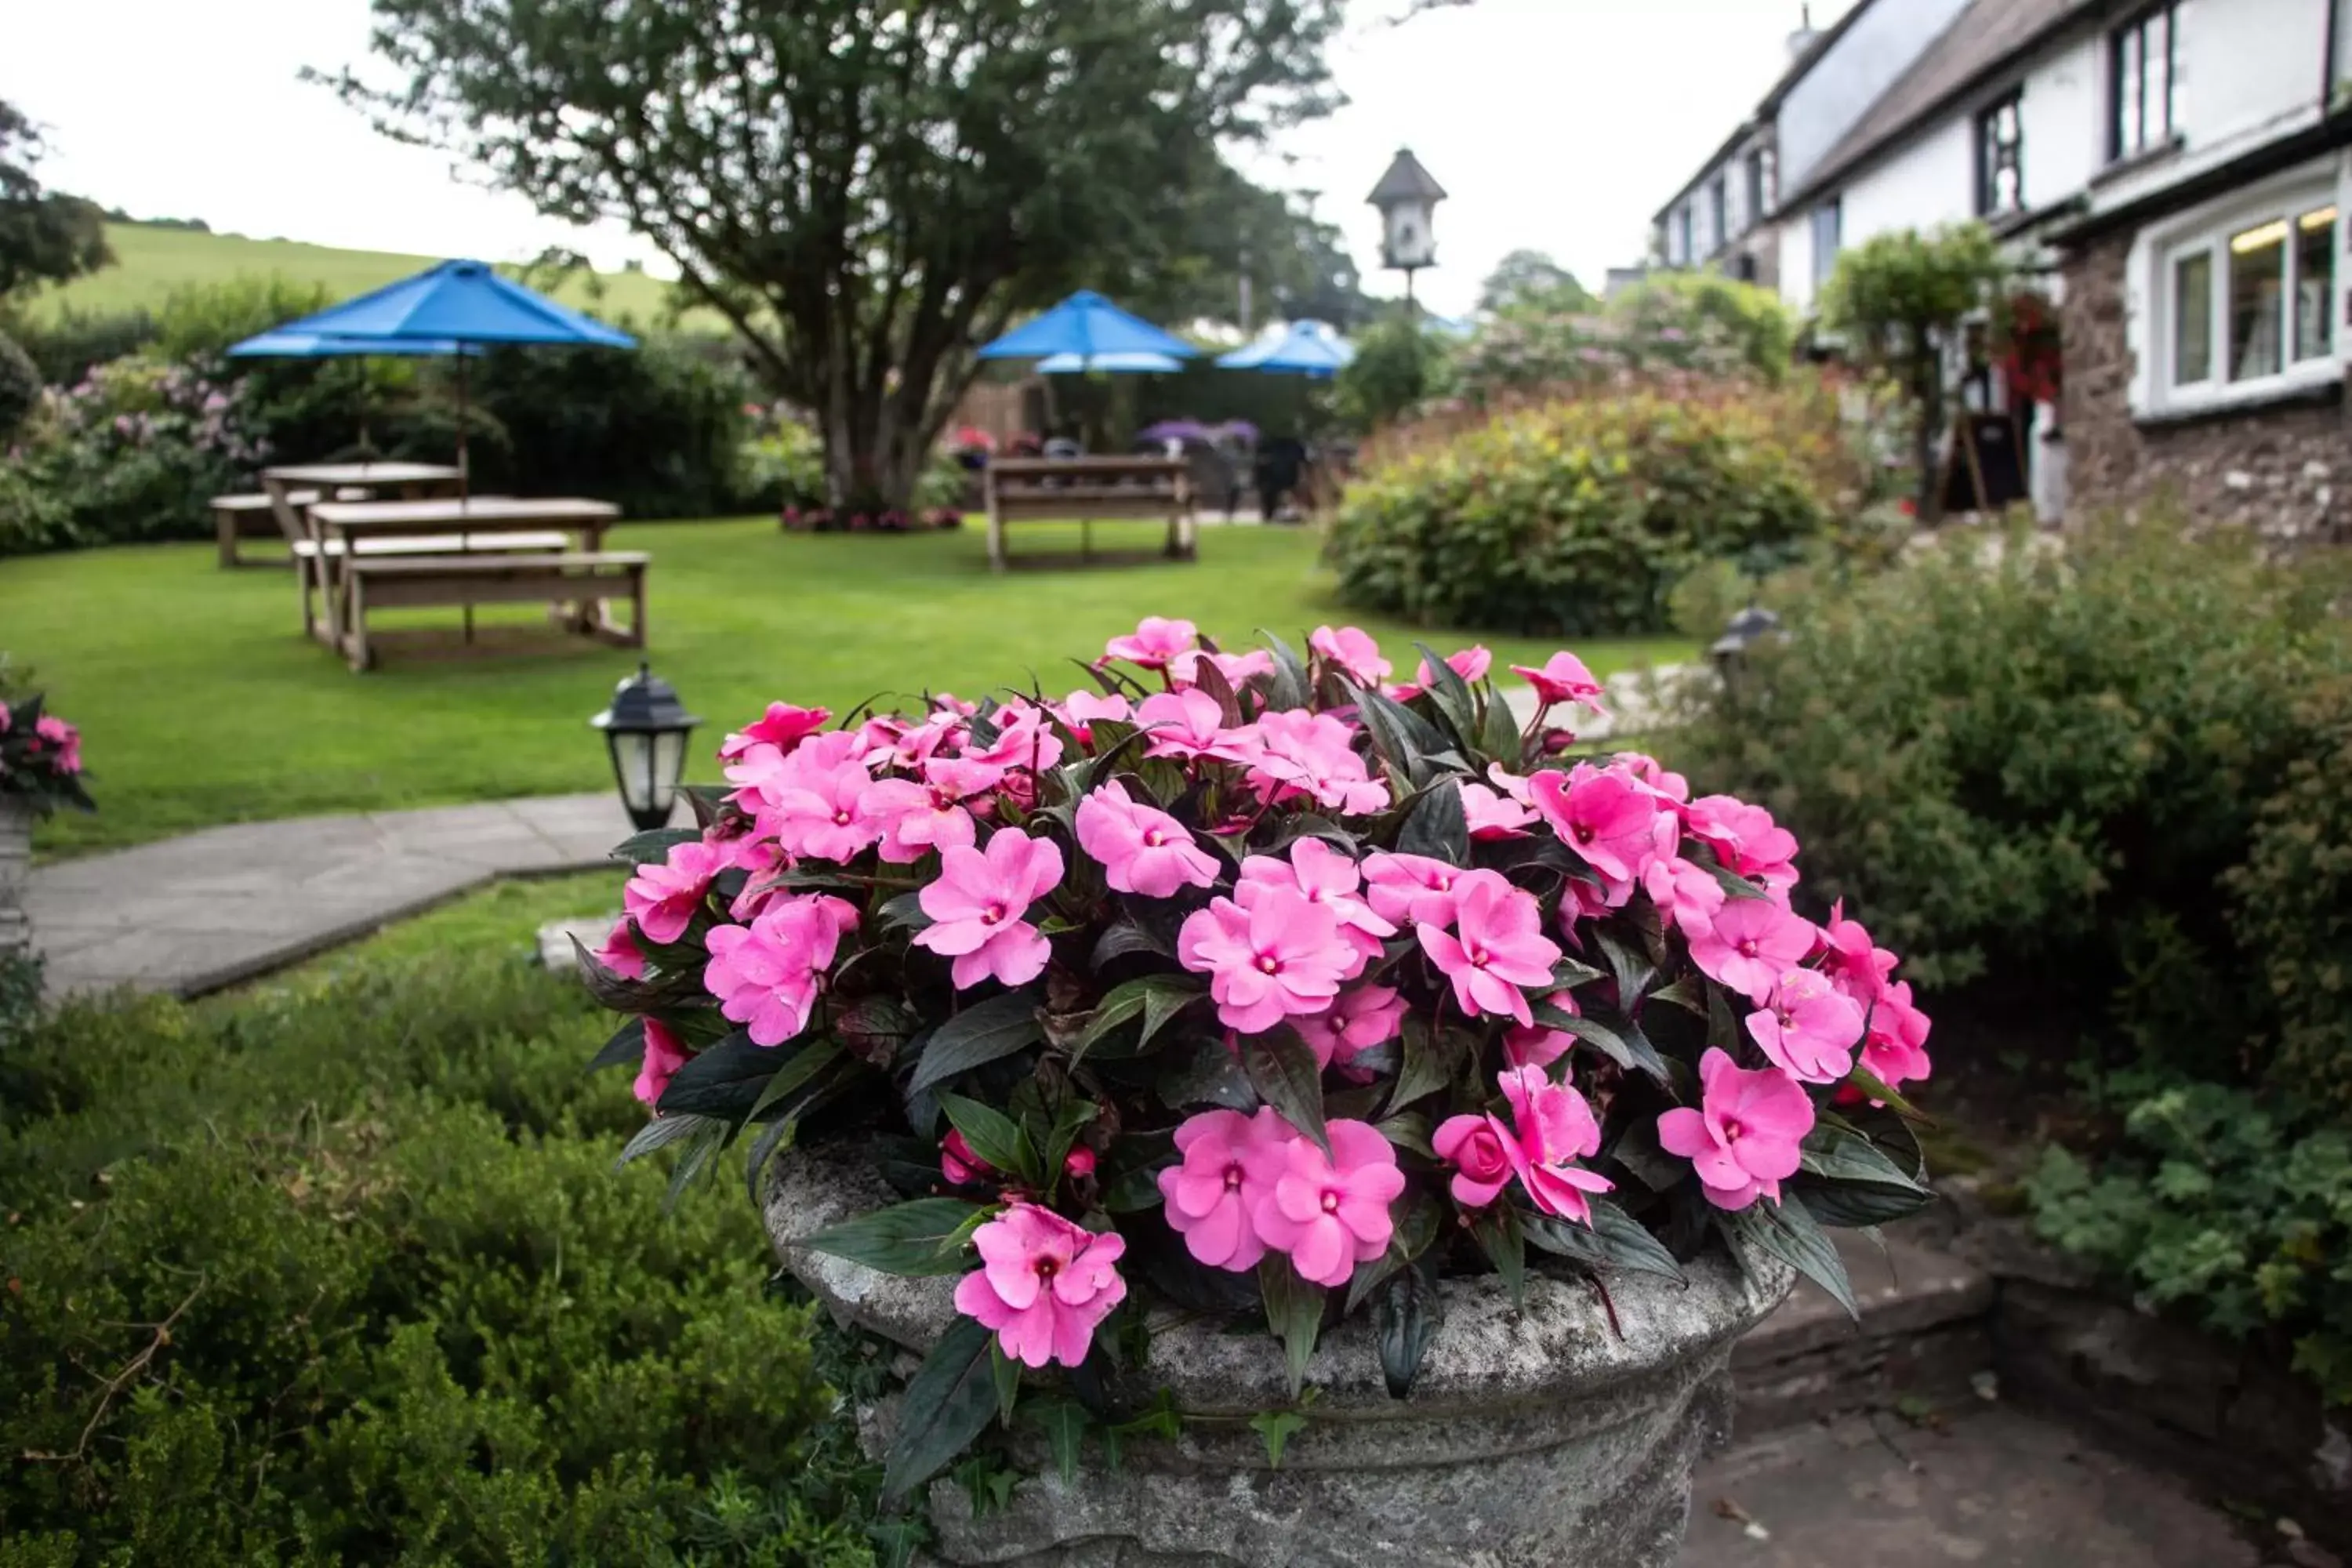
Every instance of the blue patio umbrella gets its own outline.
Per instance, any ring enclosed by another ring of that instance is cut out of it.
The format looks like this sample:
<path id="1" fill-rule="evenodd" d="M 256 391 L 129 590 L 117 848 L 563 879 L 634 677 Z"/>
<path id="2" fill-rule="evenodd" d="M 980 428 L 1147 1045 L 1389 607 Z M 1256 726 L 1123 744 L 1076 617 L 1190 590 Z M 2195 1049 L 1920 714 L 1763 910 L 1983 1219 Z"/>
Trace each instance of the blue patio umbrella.
<path id="1" fill-rule="evenodd" d="M 1088 355 L 1073 353 L 1056 353 L 1038 362 L 1034 368 L 1039 374 L 1052 375 L 1091 372 L 1111 374 L 1161 374 L 1177 372 L 1184 368 L 1181 360 L 1168 354 L 1155 352 L 1132 351 L 1099 353 Z"/>
<path id="2" fill-rule="evenodd" d="M 1188 343 L 1122 310 L 1097 293 L 1082 290 L 1068 297 L 1044 313 L 976 351 L 981 359 L 1046 359 L 1067 353 L 1091 360 L 1106 354 L 1158 353 L 1178 360 L 1195 358 L 1199 352 Z"/>
<path id="3" fill-rule="evenodd" d="M 1216 363 L 1221 368 L 1306 375 L 1311 379 L 1328 379 L 1354 359 L 1354 350 L 1324 323 L 1308 321 L 1293 321 L 1286 331 L 1261 339 L 1220 357 Z"/>
<path id="4" fill-rule="evenodd" d="M 466 406 L 467 351 L 488 344 L 557 344 L 635 348 L 635 339 L 498 274 L 489 264 L 477 260 L 451 260 L 299 321 L 285 323 L 262 337 L 311 337 L 352 343 L 390 344 L 448 343 L 458 355 L 457 467 L 467 470 Z M 347 353 L 404 352 L 352 347 Z"/>

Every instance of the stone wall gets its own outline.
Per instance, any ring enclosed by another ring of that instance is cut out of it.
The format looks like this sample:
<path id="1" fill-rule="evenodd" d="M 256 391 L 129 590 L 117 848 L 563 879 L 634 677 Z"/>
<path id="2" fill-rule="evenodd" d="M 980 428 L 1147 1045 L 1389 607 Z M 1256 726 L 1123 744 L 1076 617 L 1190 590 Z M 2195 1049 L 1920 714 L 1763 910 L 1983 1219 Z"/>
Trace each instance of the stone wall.
<path id="1" fill-rule="evenodd" d="M 2094 241 L 2065 257 L 2061 316 L 2064 361 L 2063 424 L 2071 512 L 2117 503 L 2132 510 L 2168 497 L 2198 522 L 2242 524 L 2280 541 L 2352 542 L 2352 426 L 2339 386 L 2326 404 L 2288 403 L 2186 420 L 2138 423 L 2129 411 L 2128 392 L 2134 368 L 2126 332 L 2126 271 L 2132 236 L 2126 231 Z"/>

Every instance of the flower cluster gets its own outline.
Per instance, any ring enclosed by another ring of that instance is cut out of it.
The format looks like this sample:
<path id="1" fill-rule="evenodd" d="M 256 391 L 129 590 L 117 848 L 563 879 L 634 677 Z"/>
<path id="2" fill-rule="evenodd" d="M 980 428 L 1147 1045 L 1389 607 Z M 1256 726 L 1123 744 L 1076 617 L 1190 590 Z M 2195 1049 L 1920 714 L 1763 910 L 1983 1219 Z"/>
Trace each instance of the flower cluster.
<path id="1" fill-rule="evenodd" d="M 44 710 L 43 699 L 37 693 L 12 704 L 0 700 L 0 797 L 26 801 L 35 811 L 45 814 L 62 805 L 87 811 L 95 808 L 85 789 L 79 731 L 73 724 Z"/>
<path id="2" fill-rule="evenodd" d="M 950 530 L 961 526 L 961 511 L 951 507 L 933 507 L 910 512 L 898 508 L 841 508 L 788 503 L 781 509 L 780 522 L 786 531 L 830 532 L 835 531 L 898 533 L 933 530 Z"/>
<path id="3" fill-rule="evenodd" d="M 634 1062 L 662 1142 L 719 1142 L 766 1122 L 759 1150 L 845 1138 L 908 1199 L 810 1238 L 814 1248 L 904 1274 L 961 1272 L 956 1305 L 1024 1368 L 1076 1367 L 1106 1352 L 1105 1322 L 1133 1297 L 1249 1313 L 1287 1337 L 1313 1331 L 1300 1292 L 1383 1313 L 1447 1275 L 1634 1268 L 1673 1273 L 1709 1245 L 1835 1269 L 1817 1226 L 1879 1223 L 1927 1201 L 1900 1086 L 1927 1076 L 1927 1024 L 1888 953 L 1841 907 L 1800 913 L 1796 841 L 1758 805 L 1704 794 L 1648 755 L 1580 752 L 1571 728 L 1606 692 L 1571 654 L 1512 669 L 1528 689 L 1515 709 L 1480 647 L 1394 662 L 1360 629 L 1318 627 L 1305 646 L 1228 651 L 1183 621 L 1152 618 L 1106 645 L 1093 689 L 970 701 L 939 693 L 910 712 L 847 715 L 778 702 L 720 748 L 727 786 L 697 796 L 702 826 L 639 836 L 623 922 L 589 970 L 597 994 L 634 1017 L 604 1058 Z M 1381 1334 L 1391 1387 L 1411 1386 L 1420 1338 Z"/>

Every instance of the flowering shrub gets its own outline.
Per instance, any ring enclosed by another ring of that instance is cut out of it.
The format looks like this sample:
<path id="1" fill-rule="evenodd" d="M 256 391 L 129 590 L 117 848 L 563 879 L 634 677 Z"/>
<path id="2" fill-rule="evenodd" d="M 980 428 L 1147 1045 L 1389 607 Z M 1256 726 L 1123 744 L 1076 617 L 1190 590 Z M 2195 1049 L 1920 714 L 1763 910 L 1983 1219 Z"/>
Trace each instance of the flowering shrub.
<path id="1" fill-rule="evenodd" d="M 1927 1200 L 1895 1087 L 1927 1075 L 1927 1025 L 1888 954 L 1840 910 L 1819 927 L 1789 910 L 1797 842 L 1762 810 L 1725 796 L 1698 797 L 1647 756 L 1566 762 L 1564 728 L 1601 689 L 1571 654 L 1513 671 L 1536 689 L 1538 719 L 1517 724 L 1476 647 L 1442 659 L 1424 648 L 1408 680 L 1361 630 L 1319 627 L 1304 658 L 1281 643 L 1234 654 L 1156 617 L 1107 645 L 1094 690 L 972 704 L 942 694 L 919 712 L 847 717 L 778 703 L 721 748 L 730 788 L 700 798 L 703 826 L 633 838 L 625 922 L 585 967 L 596 994 L 632 1016 L 598 1059 L 633 1065 L 655 1119 L 630 1152 L 678 1143 L 688 1172 L 754 1128 L 749 1174 L 803 1131 L 869 1147 L 908 1201 L 835 1226 L 808 1246 L 900 1275 L 956 1275 L 961 1322 L 924 1367 L 888 1468 L 896 1490 L 937 1471 L 1034 1381 L 1099 1374 L 1149 1302 L 1255 1316 L 1286 1342 L 1294 1380 L 1327 1317 L 1375 1312 L 1388 1386 L 1409 1392 L 1448 1275 L 1494 1271 L 1516 1292 L 1530 1268 L 1672 1274 L 1717 1237 L 1745 1262 L 1777 1257 L 1846 1295 L 1823 1226 L 1885 1221 Z"/>
<path id="2" fill-rule="evenodd" d="M 878 532 L 894 533 L 960 528 L 962 513 L 954 507 L 931 508 L 912 513 L 895 508 L 835 509 L 820 504 L 803 505 L 788 503 L 781 510 L 780 521 L 786 531 L 824 532 Z"/>
<path id="3" fill-rule="evenodd" d="M 85 786 L 79 729 L 59 717 L 45 712 L 43 696 L 36 693 L 13 702 L 0 699 L 0 797 L 28 802 L 35 811 L 45 816 L 63 804 L 86 811 L 95 810 Z"/>
<path id="4" fill-rule="evenodd" d="M 1464 400 L 1480 405 L 1573 388 L 1593 389 L 1661 373 L 1778 382 L 1790 367 L 1795 340 L 1795 320 L 1771 291 L 1711 273 L 1662 274 L 1583 312 L 1563 310 L 1542 300 L 1507 306 L 1485 321 L 1452 357 L 1453 391 Z"/>

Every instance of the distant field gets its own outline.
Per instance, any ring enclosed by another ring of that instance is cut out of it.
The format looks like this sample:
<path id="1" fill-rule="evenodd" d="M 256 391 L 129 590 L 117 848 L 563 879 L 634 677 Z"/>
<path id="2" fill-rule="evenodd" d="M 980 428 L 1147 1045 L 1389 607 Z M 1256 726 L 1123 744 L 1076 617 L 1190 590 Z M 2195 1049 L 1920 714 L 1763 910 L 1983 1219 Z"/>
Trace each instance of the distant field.
<path id="1" fill-rule="evenodd" d="M 109 224 L 106 230 L 118 264 L 59 289 L 44 289 L 28 306 L 36 318 L 51 317 L 67 307 L 86 313 L 155 309 L 174 288 L 215 282 L 241 275 L 280 275 L 292 281 L 316 281 L 340 300 L 416 272 L 442 258 L 341 249 L 282 239 L 263 239 L 133 225 Z M 566 302 L 613 321 L 626 316 L 648 326 L 657 320 L 666 303 L 667 284 L 644 274 L 599 274 L 604 297 L 594 299 L 586 279 L 572 279 L 555 292 Z"/>

